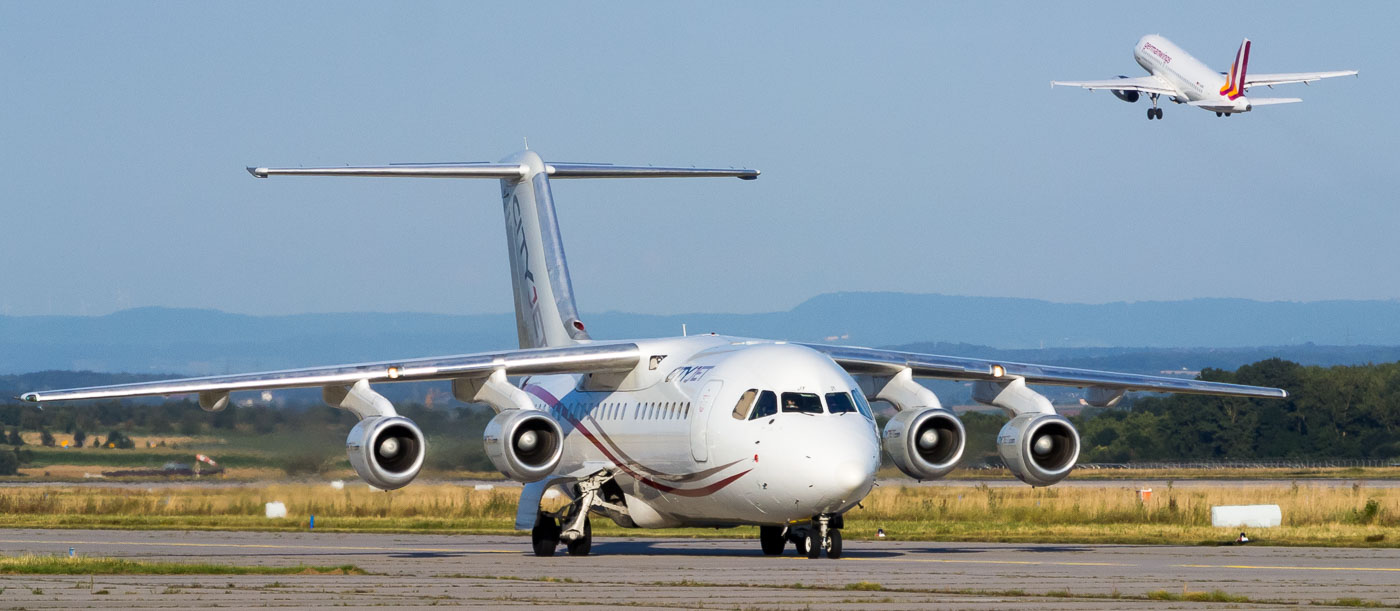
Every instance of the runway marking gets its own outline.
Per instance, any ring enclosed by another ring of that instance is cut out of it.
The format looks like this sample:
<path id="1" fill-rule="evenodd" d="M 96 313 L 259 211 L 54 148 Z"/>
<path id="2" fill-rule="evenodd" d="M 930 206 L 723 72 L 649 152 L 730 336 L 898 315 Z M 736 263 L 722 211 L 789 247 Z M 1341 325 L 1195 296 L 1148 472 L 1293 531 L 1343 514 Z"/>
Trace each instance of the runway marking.
<path id="1" fill-rule="evenodd" d="M 0 543 L 25 544 L 50 544 L 99 546 L 104 545 L 185 547 L 207 548 L 214 547 L 260 549 L 316 550 L 408 552 L 487 554 L 522 554 L 521 550 L 481 550 L 438 548 L 394 547 L 351 546 L 297 545 L 251 544 L 219 543 L 163 542 L 109 541 L 102 542 L 63 540 L 0 540 Z"/>
<path id="2" fill-rule="evenodd" d="M 1087 566 L 1110 567 L 1137 567 L 1137 564 L 1099 562 L 1043 561 L 989 560 L 936 559 L 932 558 L 868 558 L 848 557 L 844 559 L 879 562 L 907 562 L 930 563 L 957 564 L 1019 565 L 1056 566 Z M 807 559 L 804 557 L 794 557 L 791 559 Z"/>
<path id="3" fill-rule="evenodd" d="M 1400 572 L 1400 568 L 1370 567 L 1314 567 L 1292 566 L 1264 566 L 1242 565 L 1214 565 L 1192 564 L 1174 565 L 1180 568 L 1221 568 L 1244 569 L 1277 570 L 1326 571 L 1367 571 L 1390 572 Z"/>

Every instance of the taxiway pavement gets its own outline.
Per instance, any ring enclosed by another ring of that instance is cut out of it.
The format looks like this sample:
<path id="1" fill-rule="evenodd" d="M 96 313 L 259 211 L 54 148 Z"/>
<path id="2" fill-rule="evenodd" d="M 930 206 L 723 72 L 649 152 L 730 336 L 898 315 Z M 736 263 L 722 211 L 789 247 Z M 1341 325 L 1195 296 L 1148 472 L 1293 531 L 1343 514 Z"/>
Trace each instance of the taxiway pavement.
<path id="1" fill-rule="evenodd" d="M 1400 606 L 1400 549 L 1297 548 L 1242 546 L 1202 547 L 1170 546 L 971 544 L 894 541 L 849 541 L 841 560 L 798 558 L 790 549 L 783 557 L 764 557 L 753 539 L 596 538 L 591 556 L 539 558 L 528 553 L 529 538 L 507 536 L 6 529 L 0 531 L 0 552 L 7 554 L 83 555 L 159 561 L 224 563 L 236 565 L 357 565 L 370 575 L 194 576 L 145 576 L 0 575 L 3 606 L 33 609 L 99 606 L 105 608 L 279 607 L 542 606 L 626 605 L 647 608 L 916 608 L 1054 609 L 1158 607 L 1163 603 L 1136 598 L 1158 590 L 1172 593 L 1217 591 L 1250 598 L 1262 607 L 1353 598 Z M 1172 602 L 1172 608 L 1212 607 L 1212 602 Z"/>

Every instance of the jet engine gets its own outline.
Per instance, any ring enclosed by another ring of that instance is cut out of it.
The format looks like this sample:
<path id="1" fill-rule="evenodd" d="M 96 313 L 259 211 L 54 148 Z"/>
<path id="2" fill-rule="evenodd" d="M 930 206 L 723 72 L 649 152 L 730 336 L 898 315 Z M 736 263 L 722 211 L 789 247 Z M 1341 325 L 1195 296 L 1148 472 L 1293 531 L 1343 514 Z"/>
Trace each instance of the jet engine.
<path id="1" fill-rule="evenodd" d="M 490 421 L 484 432 L 485 451 L 494 466 L 503 474 L 513 480 L 529 483 L 543 479 L 555 469 L 561 460 L 564 436 L 562 429 L 556 420 L 543 411 L 527 409 L 509 409 L 501 412 Z"/>
<path id="2" fill-rule="evenodd" d="M 941 478 L 955 468 L 963 454 L 966 436 L 964 426 L 952 412 L 942 408 L 929 408 L 920 410 L 902 410 L 886 423 L 882 433 L 882 446 L 903 473 L 920 480 Z"/>
<path id="3" fill-rule="evenodd" d="M 411 482 L 419 472 L 423 464 L 426 448 L 425 438 L 421 430 L 410 419 L 400 416 L 372 417 L 363 419 L 352 429 L 347 439 L 347 455 L 352 466 L 360 477 L 372 486 L 387 490 L 400 488 Z"/>
<path id="4" fill-rule="evenodd" d="M 1080 440 L 1077 432 L 1066 418 L 1057 414 L 1037 413 L 1026 413 L 1014 417 L 1001 430 L 997 439 L 998 452 L 1009 470 L 1020 480 L 1033 486 L 1048 486 L 1063 480 L 1073 468 L 1079 456 Z"/>
<path id="5" fill-rule="evenodd" d="M 1135 90 L 1110 90 L 1114 95 L 1125 102 L 1134 103 L 1138 101 L 1140 97 L 1140 93 Z M 1118 79 L 1127 79 L 1127 76 L 1119 75 Z"/>

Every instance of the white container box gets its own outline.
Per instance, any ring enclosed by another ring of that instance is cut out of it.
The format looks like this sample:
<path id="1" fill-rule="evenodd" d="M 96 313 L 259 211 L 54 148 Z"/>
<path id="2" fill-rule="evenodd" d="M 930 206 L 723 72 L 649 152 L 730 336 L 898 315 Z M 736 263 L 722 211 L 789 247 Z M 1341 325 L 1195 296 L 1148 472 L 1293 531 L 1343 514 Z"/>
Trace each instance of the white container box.
<path id="1" fill-rule="evenodd" d="M 1277 505 L 1242 505 L 1238 506 L 1213 506 L 1211 511 L 1212 527 L 1246 527 L 1255 528 L 1276 527 L 1281 525 L 1281 508 Z"/>
<path id="2" fill-rule="evenodd" d="M 268 502 L 265 507 L 266 517 L 270 519 L 279 518 L 285 518 L 287 515 L 287 510 L 285 504 L 282 502 Z"/>

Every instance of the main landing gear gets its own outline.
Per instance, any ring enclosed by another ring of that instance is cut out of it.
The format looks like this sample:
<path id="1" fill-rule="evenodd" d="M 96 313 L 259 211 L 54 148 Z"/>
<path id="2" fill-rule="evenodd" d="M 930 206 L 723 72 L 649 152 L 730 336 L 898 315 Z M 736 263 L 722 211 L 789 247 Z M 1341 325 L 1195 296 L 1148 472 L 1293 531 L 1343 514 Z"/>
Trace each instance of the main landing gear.
<path id="1" fill-rule="evenodd" d="M 1233 113 L 1223 112 L 1217 112 L 1215 113 L 1217 117 L 1228 117 Z"/>
<path id="2" fill-rule="evenodd" d="M 807 556 L 810 560 L 819 558 L 824 551 L 829 559 L 839 559 L 842 553 L 842 540 L 840 529 L 843 525 L 843 516 L 825 514 L 814 517 L 809 525 L 792 527 L 776 526 L 760 526 L 760 542 L 765 555 L 781 555 L 787 542 L 792 540 L 798 554 Z"/>
<path id="3" fill-rule="evenodd" d="M 1156 119 L 1163 119 L 1163 110 L 1157 107 L 1158 98 L 1160 94 L 1153 93 L 1149 94 L 1153 107 L 1147 110 L 1147 117 L 1149 120 Z"/>
<path id="4" fill-rule="evenodd" d="M 573 503 L 555 512 L 540 511 L 532 532 L 532 547 L 536 556 L 553 556 L 559 543 L 564 543 L 570 556 L 585 556 L 591 552 L 592 534 L 588 513 L 595 505 L 609 507 L 607 503 L 600 501 L 599 491 L 602 486 L 612 479 L 613 475 L 606 471 L 600 471 L 577 483 L 577 494 Z"/>

